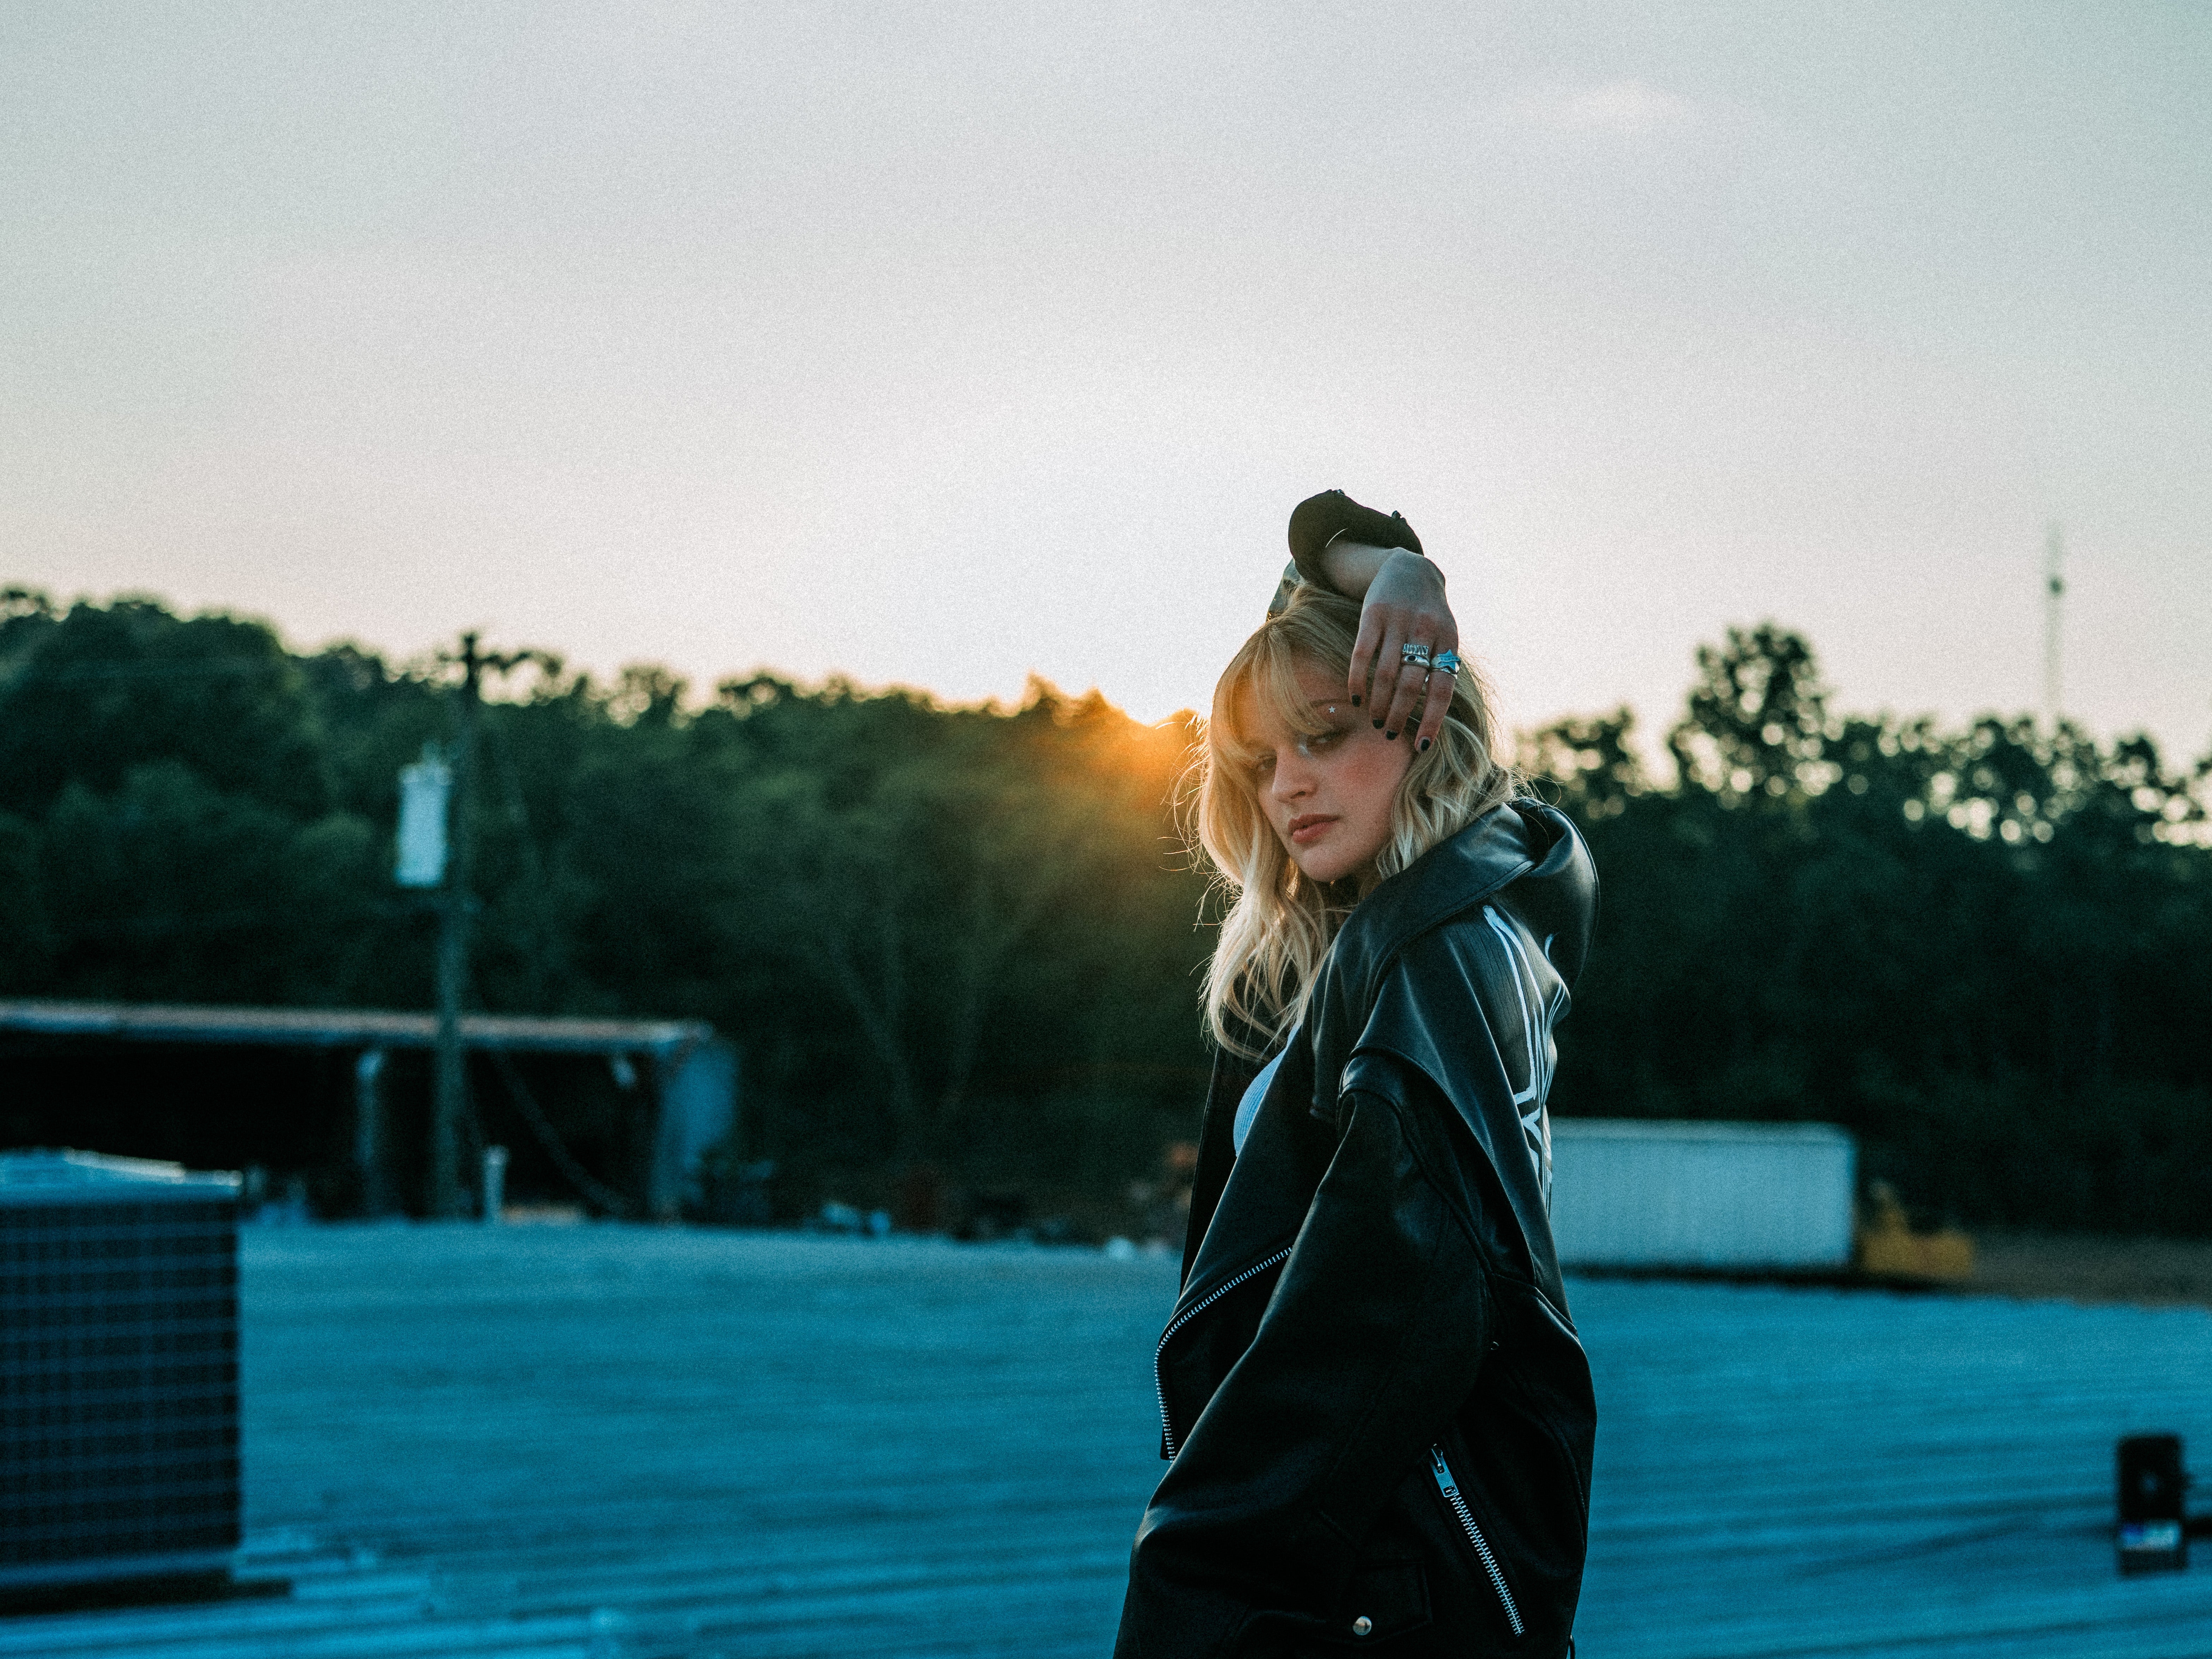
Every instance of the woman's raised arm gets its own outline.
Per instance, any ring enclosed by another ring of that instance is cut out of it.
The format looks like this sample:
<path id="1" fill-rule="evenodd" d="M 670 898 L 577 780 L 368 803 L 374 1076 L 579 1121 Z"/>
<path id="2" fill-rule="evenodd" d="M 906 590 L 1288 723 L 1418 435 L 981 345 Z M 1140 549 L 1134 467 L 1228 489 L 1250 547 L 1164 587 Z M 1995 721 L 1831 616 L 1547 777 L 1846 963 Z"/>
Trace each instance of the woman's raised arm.
<path id="1" fill-rule="evenodd" d="M 1452 696 L 1452 672 L 1430 667 L 1437 658 L 1456 653 L 1459 637 L 1441 571 L 1424 556 L 1419 538 L 1400 514 L 1383 515 L 1334 489 L 1309 498 L 1294 509 L 1289 528 L 1291 550 L 1300 576 L 1362 601 L 1362 620 L 1351 660 L 1348 690 L 1356 706 L 1367 707 L 1376 725 L 1394 738 L 1418 717 L 1418 730 L 1407 735 L 1424 748 L 1439 732 Z M 1415 659 L 1408 660 L 1406 647 L 1418 647 Z"/>

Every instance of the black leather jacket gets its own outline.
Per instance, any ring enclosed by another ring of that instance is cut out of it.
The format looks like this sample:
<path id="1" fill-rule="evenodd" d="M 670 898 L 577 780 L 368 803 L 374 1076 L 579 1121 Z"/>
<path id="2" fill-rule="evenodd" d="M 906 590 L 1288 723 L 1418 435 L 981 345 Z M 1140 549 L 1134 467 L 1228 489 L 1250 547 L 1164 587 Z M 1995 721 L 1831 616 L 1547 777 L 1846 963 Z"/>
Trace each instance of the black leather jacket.
<path id="1" fill-rule="evenodd" d="M 1157 1357 L 1167 1471 L 1139 1525 L 1116 1652 L 1120 1659 L 1168 1659 L 1372 1650 L 1395 1656 L 1565 1654 L 1583 1567 L 1595 1413 L 1589 1368 L 1569 1316 L 1548 1224 L 1551 1035 L 1588 948 L 1596 877 L 1581 839 L 1559 812 L 1525 799 L 1496 810 L 1375 890 L 1347 918 L 1240 1154 L 1231 1150 L 1231 1118 L 1254 1068 L 1221 1056 L 1206 1108 L 1182 1291 Z"/>

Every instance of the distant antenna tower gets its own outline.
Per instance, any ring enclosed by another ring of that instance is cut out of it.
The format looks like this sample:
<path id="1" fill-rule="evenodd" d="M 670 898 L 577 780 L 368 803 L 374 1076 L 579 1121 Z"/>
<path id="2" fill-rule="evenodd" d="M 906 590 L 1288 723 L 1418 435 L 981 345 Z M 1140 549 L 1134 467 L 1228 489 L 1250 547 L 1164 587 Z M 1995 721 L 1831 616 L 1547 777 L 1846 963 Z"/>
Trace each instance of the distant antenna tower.
<path id="1" fill-rule="evenodd" d="M 2046 537 L 2044 675 L 2044 699 L 2046 714 L 2055 734 L 2061 720 L 2063 692 L 2061 642 L 2061 617 L 2064 585 L 2063 568 L 2064 547 L 2062 526 L 2055 521 L 2049 526 Z"/>

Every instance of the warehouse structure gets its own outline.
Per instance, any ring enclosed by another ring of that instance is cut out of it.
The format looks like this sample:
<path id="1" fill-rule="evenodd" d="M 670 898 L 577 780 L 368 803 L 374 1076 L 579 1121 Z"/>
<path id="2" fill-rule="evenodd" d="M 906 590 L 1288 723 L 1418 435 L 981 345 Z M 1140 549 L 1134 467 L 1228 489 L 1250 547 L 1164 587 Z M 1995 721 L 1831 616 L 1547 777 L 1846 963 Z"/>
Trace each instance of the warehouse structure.
<path id="1" fill-rule="evenodd" d="M 358 1208 L 374 1214 L 393 1207 L 396 1146 L 389 1062 L 394 1056 L 428 1053 L 436 1040 L 436 1018 L 427 1012 L 18 1000 L 0 1002 L 0 1036 L 10 1039 L 3 1066 L 14 1073 L 34 1064 L 45 1077 L 38 1103 L 14 1103 L 0 1118 L 0 1144 L 87 1145 L 86 1124 L 121 1123 L 112 1082 L 95 1077 L 100 1064 L 129 1049 L 162 1050 L 167 1064 L 131 1069 L 131 1089 L 154 1097 L 197 1100 L 199 1112 L 228 1110 L 223 1081 L 194 1089 L 191 1053 L 283 1057 L 298 1063 L 267 1087 L 290 1093 L 293 1115 L 336 1092 L 350 1122 L 342 1151 L 359 1193 Z M 459 1021 L 464 1049 L 492 1062 L 510 1106 L 545 1153 L 635 1212 L 666 1218 L 680 1212 L 706 1152 L 729 1134 L 736 1122 L 737 1054 L 707 1023 L 471 1014 Z M 564 1057 L 598 1063 L 620 1094 L 632 1101 L 631 1152 L 596 1177 L 576 1164 L 513 1061 L 515 1056 Z M 99 1146 L 97 1151 L 222 1164 L 232 1158 L 194 1152 L 191 1127 L 170 1124 L 163 1145 Z M 117 1127 L 110 1134 L 144 1135 L 148 1128 Z"/>
<path id="2" fill-rule="evenodd" d="M 1832 1125 L 1553 1118 L 1550 1127 L 1553 1161 L 1552 1222 L 1559 1259 L 1566 1267 L 1589 1269 L 1775 1271 L 1841 1270 L 1853 1260 L 1856 1146 L 1850 1133 Z"/>

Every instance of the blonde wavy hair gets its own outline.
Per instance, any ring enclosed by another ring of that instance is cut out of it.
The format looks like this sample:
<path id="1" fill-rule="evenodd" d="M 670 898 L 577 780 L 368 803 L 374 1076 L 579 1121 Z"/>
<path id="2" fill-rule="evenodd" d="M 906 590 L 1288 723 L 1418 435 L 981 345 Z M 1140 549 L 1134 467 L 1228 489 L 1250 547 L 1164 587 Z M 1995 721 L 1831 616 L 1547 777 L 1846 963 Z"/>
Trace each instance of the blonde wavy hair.
<path id="1" fill-rule="evenodd" d="M 1259 799 L 1255 765 L 1261 752 L 1239 723 L 1240 705 L 1246 691 L 1290 728 L 1316 736 L 1324 731 L 1295 679 L 1300 660 L 1317 664 L 1340 683 L 1347 679 L 1361 612 L 1359 604 L 1310 583 L 1295 588 L 1286 606 L 1248 638 L 1219 678 L 1201 744 L 1193 760 L 1183 827 L 1221 890 L 1232 896 L 1205 978 L 1201 1005 L 1216 1042 L 1254 1060 L 1297 1026 L 1329 945 L 1358 896 L 1349 880 L 1322 884 L 1303 877 L 1270 824 Z M 1463 663 L 1442 731 L 1428 751 L 1415 751 L 1392 805 L 1389 836 L 1375 864 L 1381 877 L 1392 876 L 1520 791 L 1517 777 L 1500 760 L 1490 689 L 1473 663 Z"/>

